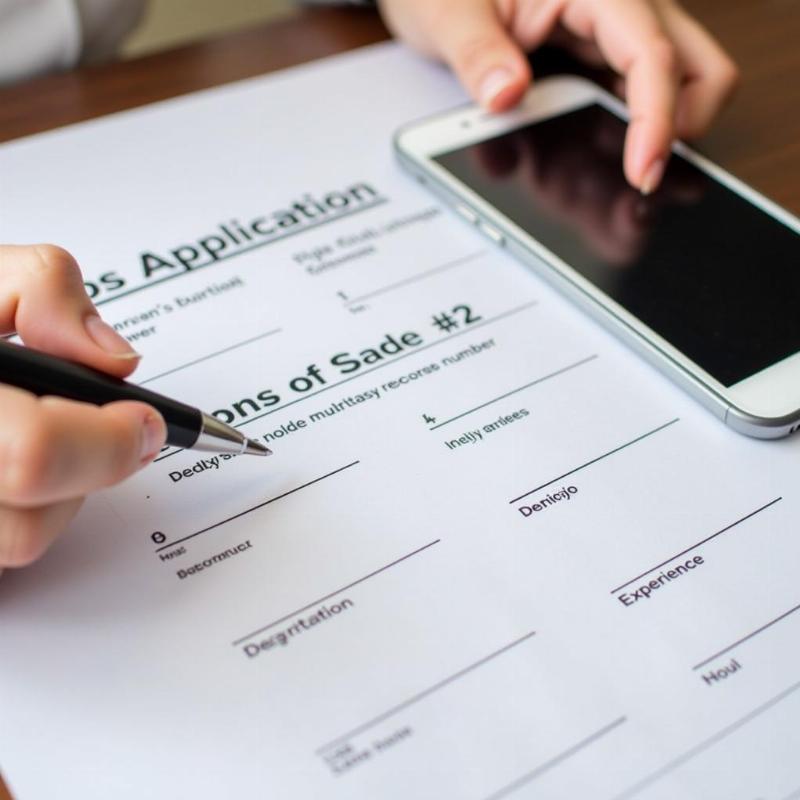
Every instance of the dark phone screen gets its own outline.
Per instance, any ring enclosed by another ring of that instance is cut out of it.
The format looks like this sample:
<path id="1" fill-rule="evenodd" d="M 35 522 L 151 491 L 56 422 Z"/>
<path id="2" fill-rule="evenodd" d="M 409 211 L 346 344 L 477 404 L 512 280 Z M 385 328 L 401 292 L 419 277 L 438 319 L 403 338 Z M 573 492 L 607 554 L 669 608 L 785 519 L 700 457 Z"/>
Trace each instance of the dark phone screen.
<path id="1" fill-rule="evenodd" d="M 673 154 L 661 185 L 652 195 L 645 197 L 626 183 L 621 168 L 626 123 L 601 106 L 592 105 L 438 156 L 433 159 L 720 382 L 728 387 L 800 351 L 800 235 L 719 183 L 685 159 Z"/>

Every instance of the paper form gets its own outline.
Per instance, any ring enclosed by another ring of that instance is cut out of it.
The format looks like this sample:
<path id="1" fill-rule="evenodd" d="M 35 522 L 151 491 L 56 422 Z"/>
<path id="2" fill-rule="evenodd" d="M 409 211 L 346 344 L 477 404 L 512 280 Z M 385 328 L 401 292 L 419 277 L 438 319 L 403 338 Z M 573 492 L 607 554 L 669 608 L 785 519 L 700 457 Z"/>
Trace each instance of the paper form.
<path id="1" fill-rule="evenodd" d="M 0 580 L 0 765 L 18 800 L 258 797 L 271 798 L 699 798 L 785 800 L 800 792 L 800 629 L 798 468 L 800 441 L 758 442 L 735 435 L 535 277 L 448 212 L 394 166 L 389 142 L 398 125 L 464 100 L 452 77 L 390 44 L 305 67 L 2 146 L 0 240 L 58 242 L 75 252 L 102 313 L 144 354 L 138 381 L 214 413 L 274 448 L 270 460 L 168 450 L 133 480 L 91 498 L 69 531 L 40 563 Z"/>

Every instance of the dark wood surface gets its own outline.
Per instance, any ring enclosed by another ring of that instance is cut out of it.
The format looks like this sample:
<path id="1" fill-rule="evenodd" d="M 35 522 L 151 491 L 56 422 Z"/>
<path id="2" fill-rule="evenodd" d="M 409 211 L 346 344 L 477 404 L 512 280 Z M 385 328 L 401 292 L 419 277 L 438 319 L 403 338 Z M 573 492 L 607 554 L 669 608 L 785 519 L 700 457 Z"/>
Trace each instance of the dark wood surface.
<path id="1" fill-rule="evenodd" d="M 81 68 L 71 72 L 37 79 L 0 91 L 0 142 L 22 136 L 265 73 L 380 41 L 389 36 L 374 12 L 360 9 L 306 9 L 269 24 L 134 60 Z"/>
<path id="2" fill-rule="evenodd" d="M 372 11 L 317 9 L 299 11 L 290 17 L 260 27 L 135 60 L 79 69 L 70 73 L 38 79 L 0 90 L 0 142 L 287 67 L 383 40 L 388 33 Z M 795 0 L 686 0 L 687 7 L 717 35 L 742 68 L 742 83 L 736 97 L 713 131 L 698 146 L 701 151 L 781 204 L 800 215 L 800 45 L 800 4 Z M 558 69 L 557 61 L 534 62 L 539 74 Z M 24 187 L 3 186 L 7 197 Z M 0 780 L 0 800 L 11 800 Z M 38 754 L 44 769 L 47 764 L 47 752 Z"/>

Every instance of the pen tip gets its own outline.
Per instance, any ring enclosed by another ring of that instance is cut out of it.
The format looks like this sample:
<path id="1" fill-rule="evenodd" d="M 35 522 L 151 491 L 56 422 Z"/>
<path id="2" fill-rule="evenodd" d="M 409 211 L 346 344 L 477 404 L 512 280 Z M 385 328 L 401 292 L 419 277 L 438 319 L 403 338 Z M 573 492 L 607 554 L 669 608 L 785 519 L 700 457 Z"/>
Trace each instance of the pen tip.
<path id="1" fill-rule="evenodd" d="M 268 456 L 272 454 L 272 451 L 264 445 L 252 439 L 247 439 L 244 451 L 243 452 L 247 454 L 262 456 Z"/>

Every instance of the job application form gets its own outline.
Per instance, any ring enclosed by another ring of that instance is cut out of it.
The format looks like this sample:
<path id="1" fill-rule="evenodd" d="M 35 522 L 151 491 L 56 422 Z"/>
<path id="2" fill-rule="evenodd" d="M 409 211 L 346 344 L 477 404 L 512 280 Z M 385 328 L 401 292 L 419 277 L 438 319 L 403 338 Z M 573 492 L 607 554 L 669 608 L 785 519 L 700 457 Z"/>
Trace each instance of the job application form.
<path id="1" fill-rule="evenodd" d="M 733 433 L 490 242 L 437 203 L 394 165 L 389 140 L 401 123 L 464 101 L 452 77 L 391 44 L 25 140 L 0 147 L 0 241 L 55 241 L 74 252 L 102 315 L 143 354 L 138 382 L 205 409 L 275 449 L 269 460 L 168 449 L 134 479 L 89 499 L 77 520 L 42 561 L 0 580 L 0 765 L 18 800 L 181 798 L 676 798 L 776 800 L 800 796 L 799 441 L 752 441 Z"/>

